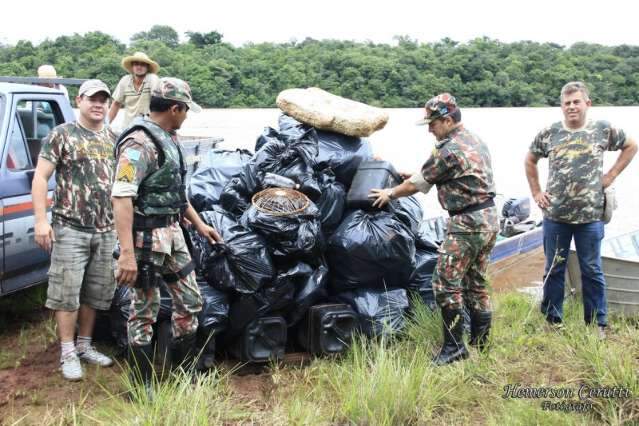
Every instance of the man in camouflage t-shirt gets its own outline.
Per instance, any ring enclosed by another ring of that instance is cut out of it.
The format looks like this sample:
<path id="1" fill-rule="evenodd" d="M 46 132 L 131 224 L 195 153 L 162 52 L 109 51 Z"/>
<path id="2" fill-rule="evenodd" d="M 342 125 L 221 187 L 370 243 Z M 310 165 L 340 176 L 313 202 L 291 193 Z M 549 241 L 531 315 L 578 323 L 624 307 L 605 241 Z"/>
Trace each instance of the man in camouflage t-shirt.
<path id="1" fill-rule="evenodd" d="M 614 127 L 609 122 L 587 120 L 587 112 L 591 104 L 587 88 L 583 82 L 569 82 L 562 88 L 560 100 L 564 121 L 555 123 L 539 132 L 531 144 L 525 163 L 526 173 L 531 191 L 535 201 L 544 213 L 544 250 L 546 258 L 543 295 L 541 309 L 548 322 L 556 327 L 562 327 L 565 272 L 566 261 L 573 236 L 582 275 L 584 315 L 585 322 L 589 324 L 596 320 L 599 327 L 600 336 L 604 338 L 607 321 L 607 308 L 604 276 L 602 272 L 600 250 L 604 232 L 604 191 L 630 162 L 637 150 L 636 143 L 621 130 Z M 539 183 L 537 163 L 540 158 L 549 158 L 549 174 L 546 191 L 542 191 Z M 603 152 L 622 150 L 616 162 L 607 173 L 603 174 Z"/>
<path id="2" fill-rule="evenodd" d="M 32 191 L 35 219 L 35 239 L 37 244 L 51 253 L 51 259 L 46 306 L 54 311 L 61 343 L 62 376 L 70 380 L 80 380 L 83 374 L 79 360 L 110 367 L 112 360 L 99 352 L 90 344 L 97 310 L 109 310 L 115 287 L 112 260 L 115 236 L 110 194 L 114 171 L 114 150 L 115 136 L 103 122 L 111 92 L 101 80 L 88 80 L 80 86 L 77 102 L 79 113 L 77 121 L 60 125 L 53 129 L 43 142 L 33 180 Z M 57 175 L 52 210 L 52 227 L 47 221 L 47 183 L 54 171 Z M 73 340 L 77 321 L 79 323 L 77 349 Z"/>
<path id="3" fill-rule="evenodd" d="M 429 130 L 437 139 L 433 153 L 423 166 L 421 171 L 394 188 L 384 190 L 373 189 L 370 198 L 376 198 L 374 205 L 380 207 L 395 198 L 411 195 L 419 191 L 426 193 L 436 184 L 440 204 L 450 215 L 446 237 L 441 247 L 432 282 L 436 299 L 442 310 L 444 337 L 444 344 L 434 361 L 438 366 L 469 357 L 463 341 L 463 309 L 465 304 L 471 313 L 471 344 L 481 350 L 485 349 L 492 318 L 486 271 L 499 228 L 498 214 L 494 205 L 495 189 L 490 154 L 486 145 L 477 136 L 465 129 L 461 121 L 461 112 L 454 97 L 445 92 L 429 100 L 425 106 L 425 118 L 418 124 L 428 124 Z"/>

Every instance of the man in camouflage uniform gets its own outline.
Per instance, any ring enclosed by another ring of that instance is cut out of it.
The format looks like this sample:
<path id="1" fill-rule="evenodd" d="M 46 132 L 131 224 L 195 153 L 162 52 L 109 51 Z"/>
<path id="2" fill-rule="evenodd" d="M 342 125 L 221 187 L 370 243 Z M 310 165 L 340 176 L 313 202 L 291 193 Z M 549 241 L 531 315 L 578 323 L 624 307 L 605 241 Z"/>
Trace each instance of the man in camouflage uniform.
<path id="1" fill-rule="evenodd" d="M 433 276 L 433 288 L 437 302 L 442 310 L 444 342 L 439 354 L 434 358 L 435 365 L 443 365 L 468 357 L 468 352 L 463 342 L 463 310 L 465 302 L 471 313 L 471 345 L 477 346 L 481 350 L 485 349 L 492 318 L 491 306 L 486 275 L 490 252 L 494 246 L 499 226 L 498 214 L 494 205 L 495 189 L 490 155 L 487 147 L 477 136 L 466 130 L 461 122 L 461 113 L 454 98 L 446 92 L 429 100 L 425 106 L 425 118 L 417 124 L 428 124 L 428 129 L 437 139 L 432 155 L 423 166 L 421 171 L 394 188 L 372 190 L 370 198 L 376 198 L 374 205 L 382 207 L 392 199 L 411 195 L 419 191 L 426 193 L 436 184 L 440 204 L 450 215 L 446 238 L 439 250 L 440 254 Z"/>
<path id="2" fill-rule="evenodd" d="M 196 281 L 193 264 L 179 222 L 184 216 L 198 232 L 212 243 L 222 241 L 216 230 L 204 223 L 186 199 L 184 158 L 179 148 L 176 132 L 186 118 L 188 109 L 199 112 L 200 108 L 192 99 L 188 83 L 175 78 L 162 78 L 152 92 L 149 118 L 139 117 L 119 136 L 116 148 L 116 175 L 112 193 L 116 227 L 121 248 L 117 266 L 116 279 L 120 284 L 134 287 L 131 312 L 128 322 L 128 332 L 130 363 L 137 367 L 144 384 L 148 388 L 152 375 L 152 327 L 158 314 L 160 298 L 156 272 L 162 274 L 172 298 L 173 356 L 175 363 L 191 368 L 198 314 L 201 309 L 202 301 Z"/>
<path id="3" fill-rule="evenodd" d="M 76 100 L 79 112 L 77 121 L 60 125 L 53 129 L 43 141 L 32 185 L 32 195 L 35 218 L 35 240 L 38 245 L 51 253 L 51 259 L 46 306 L 54 311 L 61 345 L 61 371 L 66 380 L 79 380 L 84 376 L 79 360 L 103 366 L 111 366 L 112 360 L 99 352 L 90 344 L 97 310 L 109 310 L 115 287 L 111 254 L 115 244 L 115 235 L 110 197 L 110 190 L 113 180 L 115 135 L 103 124 L 110 95 L 108 87 L 99 80 L 89 80 L 81 85 Z M 55 170 L 56 186 L 52 211 L 52 227 L 47 221 L 47 182 Z M 76 321 L 80 324 L 76 348 L 74 341 Z"/>
<path id="4" fill-rule="evenodd" d="M 605 338 L 605 328 L 607 324 L 607 307 L 604 278 L 601 266 L 600 248 L 604 233 L 603 213 L 604 209 L 604 191 L 630 162 L 637 150 L 636 143 L 621 130 L 604 121 L 587 121 L 587 112 L 591 104 L 587 88 L 583 82 L 570 82 L 563 87 L 560 98 L 564 121 L 555 123 L 538 133 L 531 145 L 525 161 L 526 174 L 534 200 L 544 213 L 544 251 L 546 257 L 543 296 L 541 310 L 548 322 L 558 328 L 562 327 L 565 268 L 569 248 L 573 236 L 582 275 L 584 318 L 587 324 L 597 321 L 601 338 Z M 538 177 L 537 162 L 542 157 L 549 159 L 549 175 L 546 191 L 541 190 Z M 607 173 L 603 174 L 603 152 L 621 150 L 616 162 Z"/>

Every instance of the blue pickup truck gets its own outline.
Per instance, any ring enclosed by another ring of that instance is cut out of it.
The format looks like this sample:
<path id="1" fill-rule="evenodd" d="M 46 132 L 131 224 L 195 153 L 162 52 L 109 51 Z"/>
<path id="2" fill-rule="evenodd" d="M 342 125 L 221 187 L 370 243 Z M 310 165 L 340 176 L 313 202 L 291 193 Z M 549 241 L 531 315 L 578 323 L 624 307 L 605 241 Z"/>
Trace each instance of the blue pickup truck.
<path id="1" fill-rule="evenodd" d="M 65 84 L 78 84 L 83 80 L 73 79 L 46 79 L 11 77 L 0 77 L 0 297 L 7 294 L 35 285 L 46 282 L 49 260 L 48 254 L 36 245 L 34 237 L 34 221 L 31 194 L 31 184 L 43 137 L 57 125 L 75 120 L 75 114 L 68 100 L 61 91 L 37 85 L 8 83 L 2 81 L 57 82 Z M 190 175 L 199 165 L 202 158 L 223 139 L 216 137 L 182 137 L 180 143 Z M 49 182 L 49 200 L 52 198 L 55 181 L 53 176 Z"/>
<path id="2" fill-rule="evenodd" d="M 75 120 L 75 114 L 68 100 L 60 91 L 40 86 L 8 83 L 0 83 L 0 296 L 47 281 L 48 254 L 37 246 L 34 239 L 34 222 L 31 195 L 31 183 L 41 144 L 41 140 L 56 125 Z M 50 197 L 54 186 L 53 177 L 49 182 Z"/>

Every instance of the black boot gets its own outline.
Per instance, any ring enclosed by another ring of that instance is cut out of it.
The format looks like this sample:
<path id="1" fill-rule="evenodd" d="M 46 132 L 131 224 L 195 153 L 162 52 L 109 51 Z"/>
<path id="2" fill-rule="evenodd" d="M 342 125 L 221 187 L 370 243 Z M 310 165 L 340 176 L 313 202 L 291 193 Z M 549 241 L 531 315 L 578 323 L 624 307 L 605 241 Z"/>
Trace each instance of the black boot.
<path id="1" fill-rule="evenodd" d="M 186 371 L 192 372 L 195 367 L 195 363 L 194 362 L 196 354 L 196 333 L 192 333 L 173 340 L 171 348 L 172 348 L 172 362 L 173 368 L 181 368 Z"/>
<path id="2" fill-rule="evenodd" d="M 477 347 L 482 352 L 486 350 L 487 348 L 489 332 L 491 327 L 492 316 L 492 312 L 488 311 L 475 311 L 474 309 L 471 313 L 471 334 L 470 345 Z"/>
<path id="3" fill-rule="evenodd" d="M 128 350 L 128 361 L 131 372 L 131 379 L 132 383 L 142 385 L 147 396 L 152 401 L 153 394 L 152 389 L 154 372 L 153 361 L 153 353 L 152 344 L 147 345 L 139 346 L 133 346 L 129 345 Z"/>
<path id="4" fill-rule="evenodd" d="M 443 345 L 439 353 L 432 361 L 439 366 L 451 363 L 459 360 L 466 359 L 469 355 L 468 351 L 463 341 L 463 332 L 464 322 L 462 309 L 454 309 L 442 308 L 443 329 L 444 341 Z"/>

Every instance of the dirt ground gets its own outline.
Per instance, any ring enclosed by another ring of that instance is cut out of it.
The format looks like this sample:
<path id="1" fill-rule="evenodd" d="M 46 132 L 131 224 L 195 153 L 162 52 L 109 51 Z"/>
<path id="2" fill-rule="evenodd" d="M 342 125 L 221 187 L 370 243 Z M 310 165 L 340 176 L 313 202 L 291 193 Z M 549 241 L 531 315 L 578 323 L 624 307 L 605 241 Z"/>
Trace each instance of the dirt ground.
<path id="1" fill-rule="evenodd" d="M 59 370 L 59 347 L 54 334 L 51 314 L 43 308 L 10 319 L 0 332 L 0 424 L 6 419 L 18 420 L 23 417 L 26 424 L 44 423 L 46 413 L 54 413 L 73 403 L 89 407 L 114 394 L 121 392 L 122 386 L 119 378 L 123 368 L 119 363 L 111 368 L 103 369 L 92 366 L 86 367 L 86 379 L 80 382 L 68 382 L 62 379 Z M 533 286 L 541 280 L 544 260 L 542 250 L 539 250 L 491 265 L 489 270 L 494 293 L 509 292 L 518 287 Z M 273 385 L 270 374 L 262 374 L 265 368 L 244 368 L 231 378 L 231 386 L 235 395 L 242 401 L 258 405 L 266 401 Z M 107 353 L 111 348 L 102 346 Z"/>

